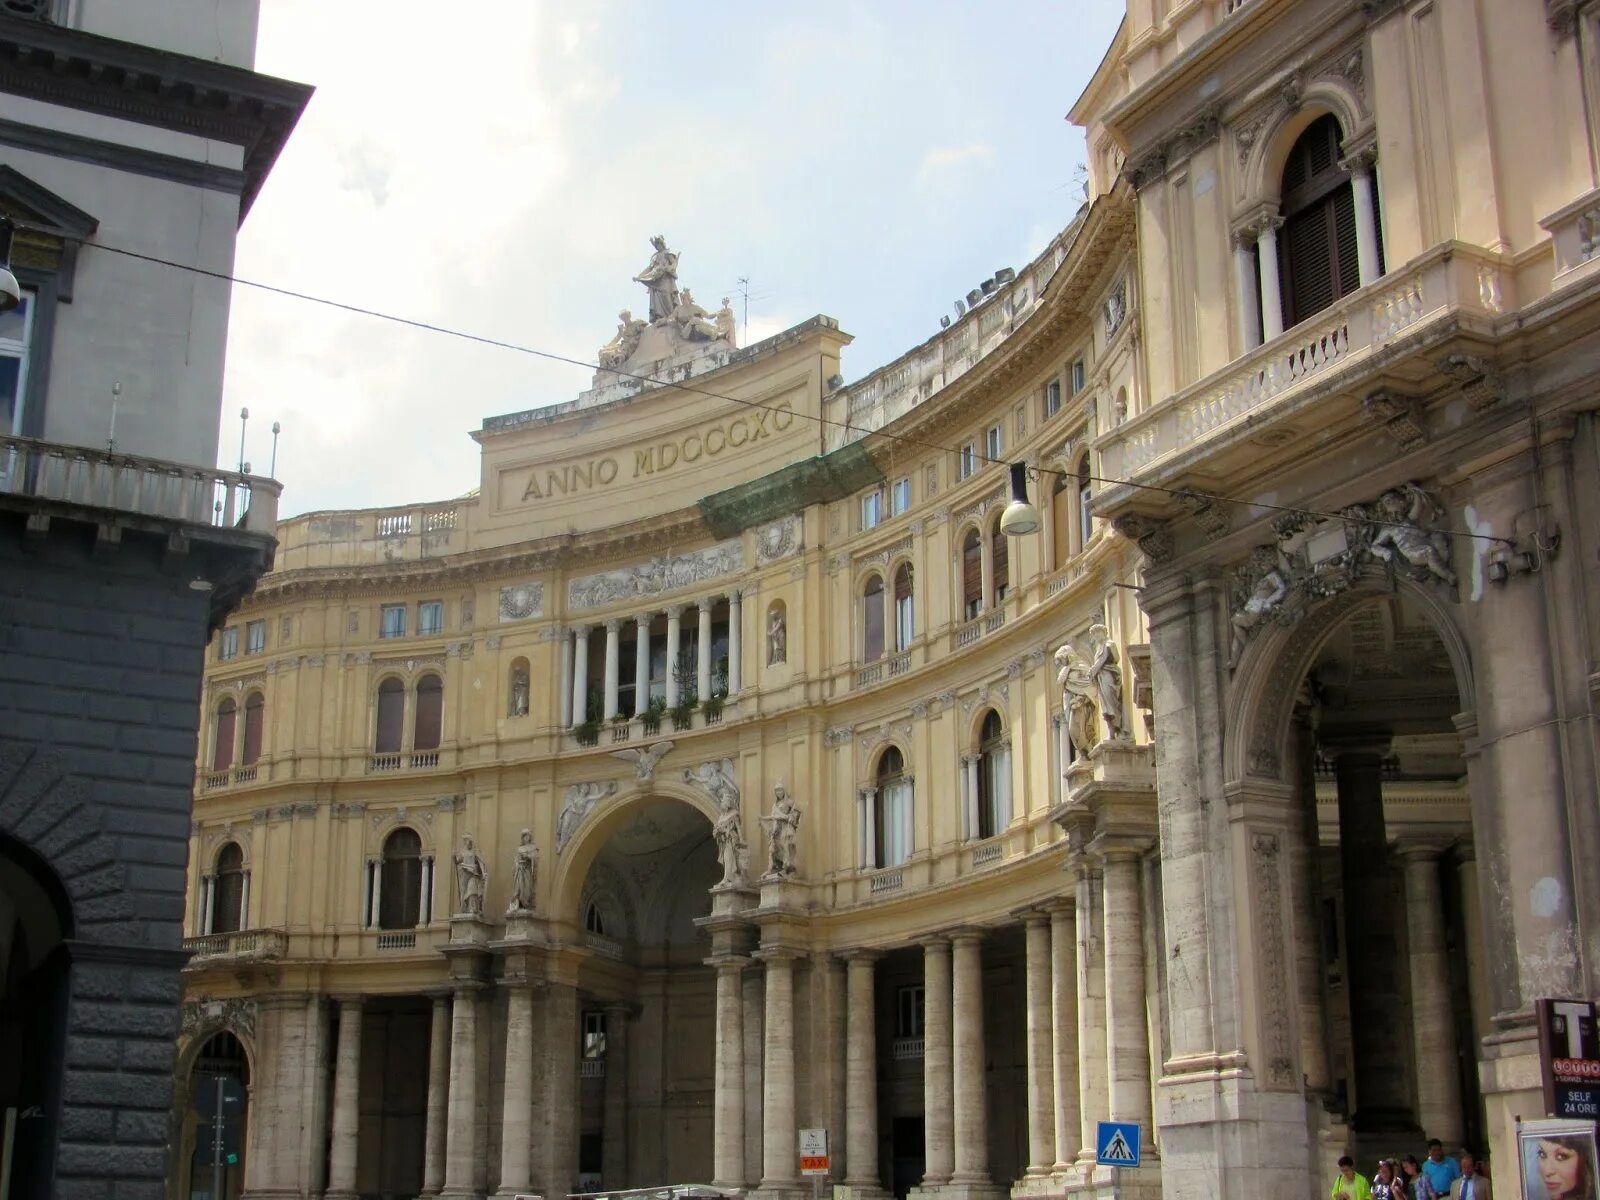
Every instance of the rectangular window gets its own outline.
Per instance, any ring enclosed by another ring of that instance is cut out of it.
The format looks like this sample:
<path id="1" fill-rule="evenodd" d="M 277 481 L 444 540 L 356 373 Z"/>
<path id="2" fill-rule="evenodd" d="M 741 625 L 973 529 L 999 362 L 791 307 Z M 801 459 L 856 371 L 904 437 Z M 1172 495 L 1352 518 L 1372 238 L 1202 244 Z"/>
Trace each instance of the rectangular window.
<path id="1" fill-rule="evenodd" d="M 911 481 L 909 476 L 900 478 L 893 483 L 891 490 L 891 516 L 898 516 L 908 511 L 911 505 Z"/>
<path id="2" fill-rule="evenodd" d="M 897 991 L 896 1010 L 896 1038 L 916 1038 L 924 1036 L 925 990 L 921 985 L 899 987 Z"/>
<path id="3" fill-rule="evenodd" d="M 885 785 L 879 798 L 877 841 L 879 861 L 878 866 L 888 868 L 900 865 L 909 857 L 912 845 L 912 781 L 900 779 Z"/>
<path id="4" fill-rule="evenodd" d="M 385 605 L 381 607 L 380 638 L 392 638 L 404 636 L 406 632 L 407 616 L 407 605 Z"/>
<path id="5" fill-rule="evenodd" d="M 246 624 L 246 654 L 252 655 L 261 653 L 265 650 L 266 632 L 266 623 L 264 619 L 251 621 Z"/>
<path id="6" fill-rule="evenodd" d="M 975 443 L 969 442 L 961 446 L 958 471 L 958 478 L 963 480 L 972 476 L 977 468 L 977 457 Z"/>
<path id="7" fill-rule="evenodd" d="M 440 601 L 420 603 L 419 610 L 418 633 L 425 636 L 430 635 L 437 635 L 443 632 L 444 616 L 444 604 Z"/>
<path id="8" fill-rule="evenodd" d="M 986 455 L 990 460 L 999 460 L 1003 453 L 1003 427 L 999 423 L 987 430 L 985 441 Z"/>
<path id="9" fill-rule="evenodd" d="M 27 381 L 28 354 L 37 299 L 32 291 L 23 290 L 19 304 L 15 308 L 0 314 L 0 434 L 17 434 L 21 432 Z M 0 478 L 3 478 L 7 464 L 0 460 Z"/>
<path id="10" fill-rule="evenodd" d="M 226 660 L 237 657 L 239 650 L 239 631 L 235 625 L 222 630 L 219 641 L 218 654 L 219 659 Z"/>
<path id="11" fill-rule="evenodd" d="M 584 1059 L 599 1059 L 605 1057 L 606 1043 L 606 1013 L 592 1010 L 583 1012 L 583 1032 L 582 1055 Z"/>
<path id="12" fill-rule="evenodd" d="M 882 493 L 878 489 L 868 493 L 861 498 L 861 527 L 863 531 L 872 529 L 882 521 Z"/>
<path id="13" fill-rule="evenodd" d="M 1062 404 L 1061 385 L 1059 380 L 1051 380 L 1046 386 L 1044 396 L 1044 418 L 1048 420 L 1060 412 Z"/>
<path id="14" fill-rule="evenodd" d="M 1078 358 L 1072 363 L 1070 371 L 1071 377 L 1071 394 L 1075 396 L 1083 390 L 1086 385 L 1086 371 L 1084 359 Z"/>

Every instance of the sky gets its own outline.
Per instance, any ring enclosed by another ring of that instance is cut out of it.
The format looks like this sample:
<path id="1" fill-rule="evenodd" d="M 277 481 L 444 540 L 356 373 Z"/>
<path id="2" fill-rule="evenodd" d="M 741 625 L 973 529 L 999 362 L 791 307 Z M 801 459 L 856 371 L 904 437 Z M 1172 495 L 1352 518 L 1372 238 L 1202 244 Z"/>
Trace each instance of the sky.
<path id="1" fill-rule="evenodd" d="M 825 312 L 856 338 L 843 357 L 846 380 L 857 379 L 930 337 L 955 300 L 1002 267 L 1023 267 L 1072 217 L 1082 201 L 1083 136 L 1064 117 L 1099 62 L 1122 14 L 1121 0 L 811 3 L 486 0 L 447 6 L 432 0 L 262 0 L 257 70 L 315 85 L 317 90 L 239 233 L 236 276 L 587 361 L 614 334 L 618 310 L 646 308 L 639 273 L 659 232 L 680 255 L 679 280 L 710 310 L 749 278 L 748 343 Z M 468 435 L 484 417 L 569 401 L 590 384 L 587 370 L 236 286 L 232 306 L 219 462 L 237 460 L 240 406 L 249 406 L 246 456 L 259 474 L 271 465 L 271 423 L 282 423 L 274 474 L 286 485 L 281 514 L 426 502 L 461 495 L 478 484 L 478 448 Z"/>

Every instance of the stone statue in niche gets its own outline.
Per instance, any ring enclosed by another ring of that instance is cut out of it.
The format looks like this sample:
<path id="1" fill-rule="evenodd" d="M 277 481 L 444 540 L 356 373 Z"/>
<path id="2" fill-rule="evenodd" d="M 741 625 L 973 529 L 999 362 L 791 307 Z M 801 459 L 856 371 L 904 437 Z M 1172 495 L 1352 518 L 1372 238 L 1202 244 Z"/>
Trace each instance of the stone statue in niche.
<path id="1" fill-rule="evenodd" d="M 677 280 L 678 254 L 668 249 L 663 235 L 651 237 L 653 252 L 649 264 L 633 281 L 645 284 L 649 297 L 649 320 L 652 324 L 671 319 L 679 303 Z"/>
<path id="2" fill-rule="evenodd" d="M 1087 665 L 1069 642 L 1061 646 L 1055 653 L 1054 659 L 1058 669 L 1058 683 L 1063 693 L 1063 705 L 1071 744 L 1079 757 L 1086 757 L 1097 741 L 1094 721 L 1096 706 L 1094 685 L 1088 674 Z"/>
<path id="3" fill-rule="evenodd" d="M 530 683 L 527 669 L 519 666 L 513 670 L 511 684 L 508 715 L 512 717 L 522 717 L 528 715 Z"/>
<path id="4" fill-rule="evenodd" d="M 733 347 L 737 348 L 735 315 L 731 307 L 728 297 L 723 297 L 721 307 L 714 317 L 717 336 Z"/>
<path id="5" fill-rule="evenodd" d="M 1397 556 L 1406 563 L 1447 584 L 1454 585 L 1456 576 L 1449 566 L 1450 544 L 1449 534 L 1428 528 L 1443 516 L 1438 505 L 1419 485 L 1408 483 L 1403 488 L 1386 491 L 1377 499 L 1375 516 L 1378 528 L 1370 544 L 1371 553 L 1386 562 L 1392 562 Z"/>
<path id="6" fill-rule="evenodd" d="M 1289 588 L 1288 577 L 1290 569 L 1280 552 L 1277 562 L 1271 565 L 1258 577 L 1254 586 L 1242 604 L 1233 614 L 1231 620 L 1233 632 L 1229 666 L 1236 666 L 1244 650 L 1250 634 L 1263 622 L 1278 612 L 1288 595 Z"/>
<path id="7" fill-rule="evenodd" d="M 774 605 L 769 612 L 767 627 L 767 662 L 769 666 L 777 665 L 786 663 L 786 622 L 784 610 L 781 605 Z"/>
<path id="8" fill-rule="evenodd" d="M 529 830 L 523 829 L 520 835 L 520 843 L 514 853 L 511 901 L 507 913 L 533 912 L 539 855 L 539 851 Z"/>
<path id="9" fill-rule="evenodd" d="M 794 876 L 796 869 L 797 845 L 797 831 L 801 813 L 789 796 L 783 784 L 779 783 L 774 790 L 774 805 L 771 813 L 761 818 L 762 824 L 766 826 L 769 845 L 769 864 L 764 879 L 779 879 Z"/>
<path id="10" fill-rule="evenodd" d="M 624 364 L 638 347 L 641 335 L 647 327 L 646 322 L 633 318 L 630 310 L 623 310 L 619 315 L 619 323 L 616 336 L 598 351 L 597 362 L 601 368 L 615 368 Z"/>
<path id="11" fill-rule="evenodd" d="M 711 319 L 711 314 L 693 300 L 691 289 L 686 288 L 682 290 L 678 304 L 673 309 L 672 317 L 682 337 L 689 341 L 709 341 L 717 338 L 717 328 Z"/>
<path id="12" fill-rule="evenodd" d="M 462 846 L 454 855 L 458 896 L 458 915 L 483 916 L 488 874 L 483 860 L 476 850 L 474 840 L 470 832 L 462 836 Z"/>

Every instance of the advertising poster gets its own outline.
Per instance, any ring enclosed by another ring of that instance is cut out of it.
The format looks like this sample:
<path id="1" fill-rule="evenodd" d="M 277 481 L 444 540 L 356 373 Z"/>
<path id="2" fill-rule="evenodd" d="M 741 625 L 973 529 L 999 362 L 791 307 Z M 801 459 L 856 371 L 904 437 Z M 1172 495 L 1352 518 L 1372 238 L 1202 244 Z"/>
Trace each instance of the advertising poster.
<path id="1" fill-rule="evenodd" d="M 1596 1200 L 1596 1127 L 1594 1121 L 1555 1119 L 1521 1122 L 1517 1129 L 1523 1200 Z"/>

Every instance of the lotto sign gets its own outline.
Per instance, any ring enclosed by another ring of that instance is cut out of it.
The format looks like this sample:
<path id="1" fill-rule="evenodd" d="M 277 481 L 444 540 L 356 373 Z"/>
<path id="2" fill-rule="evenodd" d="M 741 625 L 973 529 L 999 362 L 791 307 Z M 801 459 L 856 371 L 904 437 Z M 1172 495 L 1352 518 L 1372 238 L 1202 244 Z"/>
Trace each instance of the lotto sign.
<path id="1" fill-rule="evenodd" d="M 827 1129 L 814 1129 L 799 1130 L 799 1154 L 801 1174 L 805 1176 L 824 1176 L 828 1174 L 829 1168 Z"/>
<path id="2" fill-rule="evenodd" d="M 1536 1000 L 1536 1011 L 1546 1110 L 1549 1116 L 1592 1120 L 1600 1116 L 1600 1034 L 1597 1030 L 1595 1005 L 1587 1001 L 1552 999 Z"/>

